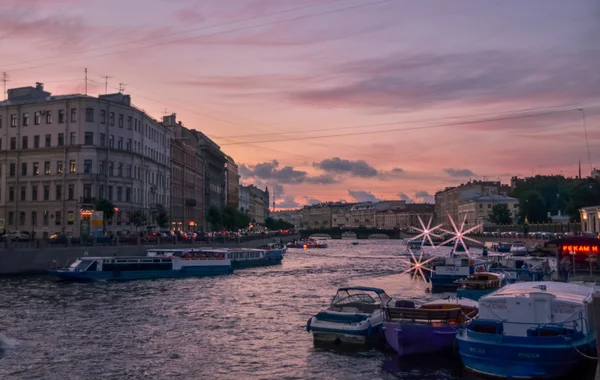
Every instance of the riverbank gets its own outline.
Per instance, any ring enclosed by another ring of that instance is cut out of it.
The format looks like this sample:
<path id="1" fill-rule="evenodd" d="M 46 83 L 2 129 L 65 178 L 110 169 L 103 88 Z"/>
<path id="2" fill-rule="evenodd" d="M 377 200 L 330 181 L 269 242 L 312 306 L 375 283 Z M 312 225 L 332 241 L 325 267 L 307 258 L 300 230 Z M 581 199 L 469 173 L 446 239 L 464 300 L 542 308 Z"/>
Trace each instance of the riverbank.
<path id="1" fill-rule="evenodd" d="M 62 267 L 79 257 L 86 255 L 102 257 L 123 256 L 145 256 L 148 249 L 161 248 L 204 248 L 208 247 L 229 248 L 244 247 L 255 248 L 281 238 L 285 243 L 297 239 L 298 235 L 289 235 L 284 237 L 260 239 L 247 242 L 241 244 L 233 243 L 206 244 L 202 243 L 188 244 L 137 245 L 93 246 L 47 247 L 43 249 L 35 248 L 11 248 L 0 251 L 0 276 L 12 275 L 35 274 L 45 273 L 49 269 L 54 266 Z"/>

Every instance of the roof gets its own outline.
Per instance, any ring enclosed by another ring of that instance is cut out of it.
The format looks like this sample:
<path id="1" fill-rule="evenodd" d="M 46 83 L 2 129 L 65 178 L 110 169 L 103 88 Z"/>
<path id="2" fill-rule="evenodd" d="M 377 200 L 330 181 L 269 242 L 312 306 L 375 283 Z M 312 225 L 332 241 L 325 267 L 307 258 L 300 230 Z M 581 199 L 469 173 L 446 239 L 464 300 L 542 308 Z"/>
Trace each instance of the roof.
<path id="1" fill-rule="evenodd" d="M 367 287 L 362 287 L 358 286 L 360 287 L 347 287 L 339 288 L 338 291 L 358 290 L 369 291 L 374 292 L 378 294 L 385 294 L 385 291 L 379 288 Z"/>
<path id="2" fill-rule="evenodd" d="M 98 99 L 91 96 L 80 94 L 68 94 L 66 95 L 51 96 L 45 97 L 36 98 L 17 100 L 8 100 L 0 101 L 0 107 L 7 106 L 29 104 L 44 103 L 49 102 L 65 100 L 73 99 L 77 98 Z"/>
<path id="3" fill-rule="evenodd" d="M 447 298 L 443 299 L 439 299 L 428 302 L 422 305 L 422 306 L 427 305 L 440 305 L 442 304 L 447 305 L 445 304 L 452 305 L 457 305 L 476 308 L 478 307 L 478 302 L 467 298 Z"/>
<path id="4" fill-rule="evenodd" d="M 413 203 L 411 204 L 407 204 L 406 207 L 409 212 L 414 212 L 418 213 L 425 212 L 434 212 L 435 208 L 435 204 L 421 203 Z"/>
<path id="5" fill-rule="evenodd" d="M 555 295 L 557 299 L 561 300 L 581 303 L 593 294 L 594 288 L 592 287 L 569 283 L 563 283 L 547 281 L 542 282 L 524 282 L 507 285 L 495 292 L 483 297 L 483 299 L 492 299 L 528 296 L 532 293 L 546 293 Z"/>
<path id="6" fill-rule="evenodd" d="M 500 203 L 509 202 L 518 202 L 518 198 L 511 197 L 504 195 L 483 195 L 471 200 L 471 201 L 480 202 Z"/>

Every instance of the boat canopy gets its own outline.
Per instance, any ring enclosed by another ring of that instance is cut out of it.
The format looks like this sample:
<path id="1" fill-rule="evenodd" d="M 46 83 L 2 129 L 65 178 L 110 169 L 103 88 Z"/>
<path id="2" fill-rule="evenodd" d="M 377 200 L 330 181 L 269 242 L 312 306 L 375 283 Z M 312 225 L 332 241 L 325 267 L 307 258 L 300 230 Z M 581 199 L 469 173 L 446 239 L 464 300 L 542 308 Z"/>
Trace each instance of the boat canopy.
<path id="1" fill-rule="evenodd" d="M 357 290 L 374 292 L 378 294 L 385 294 L 385 292 L 383 289 L 370 287 L 342 287 L 344 288 L 339 288 L 338 291 L 342 291 Z"/>

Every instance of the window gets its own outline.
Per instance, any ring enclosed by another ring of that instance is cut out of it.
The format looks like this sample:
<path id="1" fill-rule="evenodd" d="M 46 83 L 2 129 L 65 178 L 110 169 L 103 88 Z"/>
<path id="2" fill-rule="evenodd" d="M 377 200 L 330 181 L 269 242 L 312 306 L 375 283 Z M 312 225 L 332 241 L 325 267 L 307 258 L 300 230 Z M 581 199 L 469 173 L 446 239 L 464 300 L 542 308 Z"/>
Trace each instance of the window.
<path id="1" fill-rule="evenodd" d="M 86 108 L 86 118 L 85 116 L 86 122 L 94 122 L 94 109 L 92 108 Z"/>
<path id="2" fill-rule="evenodd" d="M 50 161 L 45 161 L 44 166 L 44 171 L 45 175 L 49 175 L 51 174 Z"/>
<path id="3" fill-rule="evenodd" d="M 92 171 L 92 160 L 84 160 L 84 173 L 91 173 Z"/>
<path id="4" fill-rule="evenodd" d="M 100 142 L 99 142 L 101 147 L 105 146 L 106 135 L 102 133 L 100 133 Z"/>
<path id="5" fill-rule="evenodd" d="M 118 143 L 117 148 L 120 150 L 124 149 L 123 148 L 123 137 L 118 137 Z"/>
<path id="6" fill-rule="evenodd" d="M 58 184 L 56 184 L 55 187 L 55 199 L 57 200 L 61 200 L 62 198 L 62 185 Z"/>
<path id="7" fill-rule="evenodd" d="M 39 135 L 35 135 L 34 138 L 34 148 L 39 148 L 40 146 L 40 137 Z"/>
<path id="8" fill-rule="evenodd" d="M 57 161 L 57 166 L 56 164 L 57 170 L 58 175 L 63 173 L 63 161 Z"/>
<path id="9" fill-rule="evenodd" d="M 32 201 L 37 201 L 38 195 L 38 186 L 36 185 L 32 185 Z"/>
<path id="10" fill-rule="evenodd" d="M 16 127 L 17 125 L 17 116 L 16 114 L 12 114 L 11 117 L 11 127 Z"/>
<path id="11" fill-rule="evenodd" d="M 2 128 L 2 117 L 0 117 L 0 128 Z"/>
<path id="12" fill-rule="evenodd" d="M 516 202 L 514 205 L 513 203 L 513 208 L 516 209 L 518 208 L 518 204 Z"/>
<path id="13" fill-rule="evenodd" d="M 99 185 L 98 190 L 98 198 L 100 199 L 104 199 L 104 187 L 103 185 Z"/>
<path id="14" fill-rule="evenodd" d="M 132 149 L 132 139 L 130 138 L 128 138 L 126 144 L 126 149 L 127 151 L 131 151 Z"/>
<path id="15" fill-rule="evenodd" d="M 8 215 L 8 225 L 13 225 L 14 223 L 14 212 L 9 212 Z"/>
<path id="16" fill-rule="evenodd" d="M 117 176 L 122 177 L 123 173 L 123 165 L 124 164 L 120 163 L 119 162 L 117 172 Z"/>
<path id="17" fill-rule="evenodd" d="M 99 161 L 99 174 L 105 174 L 105 166 L 104 161 Z"/>
<path id="18" fill-rule="evenodd" d="M 46 124 L 52 124 L 52 112 L 48 110 L 47 112 L 46 110 Z"/>
<path id="19" fill-rule="evenodd" d="M 59 124 L 63 124 L 64 123 L 65 115 L 65 111 L 63 110 L 59 110 L 58 113 L 58 122 Z"/>
<path id="20" fill-rule="evenodd" d="M 25 212 L 20 212 L 19 215 L 19 223 L 22 227 L 25 223 Z"/>
<path id="21" fill-rule="evenodd" d="M 44 212 L 43 217 L 43 224 L 44 226 L 48 226 L 49 222 L 49 214 L 46 210 L 46 212 Z"/>
<path id="22" fill-rule="evenodd" d="M 58 136 L 58 146 L 64 146 L 64 133 L 59 133 Z"/>
<path id="23" fill-rule="evenodd" d="M 120 187 L 117 187 L 117 201 L 122 201 L 122 187 L 118 186 Z"/>
<path id="24" fill-rule="evenodd" d="M 491 209 L 491 204 L 487 204 L 487 208 L 490 209 Z"/>
<path id="25" fill-rule="evenodd" d="M 108 163 L 108 174 L 111 176 L 113 176 L 113 163 L 112 161 Z"/>
<path id="26" fill-rule="evenodd" d="M 9 187 L 9 202 L 13 202 L 14 200 L 15 195 L 14 192 L 14 187 Z"/>
<path id="27" fill-rule="evenodd" d="M 108 186 L 108 200 L 112 201 L 113 199 L 112 195 L 113 191 L 112 192 L 113 188 L 112 186 Z"/>
<path id="28" fill-rule="evenodd" d="M 50 186 L 48 185 L 44 185 L 44 200 L 49 200 Z"/>
<path id="29" fill-rule="evenodd" d="M 76 122 L 77 109 L 75 108 L 71 108 L 70 113 L 70 121 L 72 122 Z"/>
<path id="30" fill-rule="evenodd" d="M 101 124 L 105 124 L 106 122 L 106 112 L 105 110 L 101 110 L 100 113 L 100 122 Z"/>
<path id="31" fill-rule="evenodd" d="M 74 198 L 74 184 L 69 184 L 68 187 L 68 200 L 73 200 Z"/>
<path id="32" fill-rule="evenodd" d="M 22 118 L 23 120 L 22 125 L 24 126 L 28 126 L 29 124 L 29 114 L 27 113 L 23 113 L 23 118 Z"/>
<path id="33" fill-rule="evenodd" d="M 75 216 L 73 211 L 68 211 L 68 213 L 67 224 L 71 225 L 74 224 Z"/>
<path id="34" fill-rule="evenodd" d="M 83 197 L 89 201 L 92 196 L 92 189 L 91 184 L 84 184 L 83 187 Z"/>
<path id="35" fill-rule="evenodd" d="M 46 134 L 45 137 L 45 147 L 51 147 L 51 134 Z"/>
<path id="36" fill-rule="evenodd" d="M 23 136 L 22 139 L 22 149 L 28 149 L 28 136 Z"/>
<path id="37" fill-rule="evenodd" d="M 37 226 L 37 213 L 36 211 L 32 211 L 31 216 L 31 222 L 33 226 Z"/>
<path id="38" fill-rule="evenodd" d="M 17 140 L 16 142 L 16 137 L 11 137 L 10 145 L 10 149 L 12 150 L 16 150 Z"/>
<path id="39" fill-rule="evenodd" d="M 55 214 L 55 225 L 61 225 L 61 220 L 62 218 L 61 211 L 56 211 Z"/>
<path id="40" fill-rule="evenodd" d="M 131 178 L 132 174 L 132 169 L 131 165 L 128 165 L 127 168 L 127 172 L 126 176 L 129 178 Z"/>
<path id="41" fill-rule="evenodd" d="M 38 110 L 37 112 L 34 112 L 34 125 L 40 125 L 41 123 L 41 114 Z"/>
<path id="42" fill-rule="evenodd" d="M 25 163 L 20 164 L 22 165 L 22 170 L 20 171 L 22 171 L 21 175 L 23 176 L 27 176 L 27 163 L 23 162 Z"/>
<path id="43" fill-rule="evenodd" d="M 33 175 L 35 176 L 39 175 L 39 164 L 38 162 L 34 162 L 33 165 Z"/>
<path id="44" fill-rule="evenodd" d="M 110 135 L 109 142 L 109 146 L 110 148 L 114 148 L 114 135 Z"/>
<path id="45" fill-rule="evenodd" d="M 123 128 L 124 124 L 124 116 L 123 114 L 119 114 L 118 124 L 119 128 Z"/>
<path id="46" fill-rule="evenodd" d="M 128 129 L 131 130 L 132 128 L 132 122 L 133 118 L 130 116 L 128 116 L 127 123 Z"/>
<path id="47" fill-rule="evenodd" d="M 69 172 L 72 173 L 76 173 L 76 161 L 74 160 L 70 160 L 69 163 Z"/>
<path id="48" fill-rule="evenodd" d="M 125 201 L 127 202 L 131 202 L 131 188 L 127 187 L 126 190 L 125 197 Z"/>
<path id="49" fill-rule="evenodd" d="M 115 120 L 114 115 L 115 117 L 114 112 L 110 112 L 109 117 L 109 124 L 110 126 L 114 126 Z"/>
<path id="50" fill-rule="evenodd" d="M 76 132 L 70 132 L 70 145 L 75 145 L 77 144 L 76 137 Z"/>
<path id="51" fill-rule="evenodd" d="M 26 199 L 26 188 L 25 186 L 21 186 L 20 189 L 20 199 L 21 201 L 25 201 Z"/>
<path id="52" fill-rule="evenodd" d="M 9 175 L 10 177 L 14 177 L 16 174 L 16 164 L 14 163 L 10 163 L 9 170 Z"/>

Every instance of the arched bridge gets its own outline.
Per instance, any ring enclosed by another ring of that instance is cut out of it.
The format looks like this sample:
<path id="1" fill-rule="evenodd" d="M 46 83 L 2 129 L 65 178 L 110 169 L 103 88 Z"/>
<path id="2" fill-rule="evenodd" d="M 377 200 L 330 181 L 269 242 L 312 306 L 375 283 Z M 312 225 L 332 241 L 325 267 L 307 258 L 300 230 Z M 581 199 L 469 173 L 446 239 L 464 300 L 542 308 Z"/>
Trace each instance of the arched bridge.
<path id="1" fill-rule="evenodd" d="M 374 228 L 322 228 L 318 229 L 300 230 L 300 238 L 304 239 L 308 238 L 312 235 L 329 235 L 333 239 L 341 239 L 343 234 L 349 232 L 356 234 L 356 239 L 368 239 L 372 235 L 387 235 L 391 239 L 401 239 L 404 235 L 398 230 L 386 230 Z"/>

